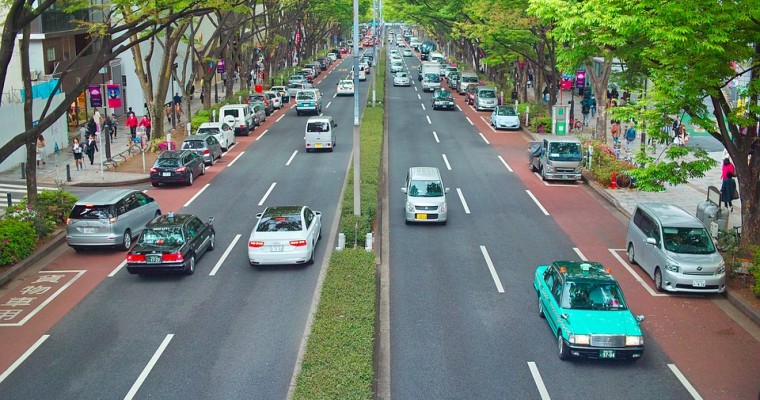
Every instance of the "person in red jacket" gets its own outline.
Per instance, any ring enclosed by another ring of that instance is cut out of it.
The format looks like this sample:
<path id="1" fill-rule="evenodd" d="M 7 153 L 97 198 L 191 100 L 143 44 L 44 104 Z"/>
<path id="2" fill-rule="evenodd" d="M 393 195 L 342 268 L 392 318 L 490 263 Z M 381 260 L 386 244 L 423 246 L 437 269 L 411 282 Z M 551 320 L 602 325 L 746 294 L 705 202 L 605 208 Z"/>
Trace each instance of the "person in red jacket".
<path id="1" fill-rule="evenodd" d="M 130 113 L 127 117 L 126 122 L 126 126 L 130 128 L 130 130 L 132 139 L 133 141 L 136 136 L 136 129 L 138 125 L 138 121 L 137 118 L 134 113 Z"/>
<path id="2" fill-rule="evenodd" d="M 144 116 L 143 116 L 139 123 L 139 127 L 144 127 L 146 132 L 146 140 L 150 142 L 151 134 L 151 122 L 150 118 L 146 115 Z"/>

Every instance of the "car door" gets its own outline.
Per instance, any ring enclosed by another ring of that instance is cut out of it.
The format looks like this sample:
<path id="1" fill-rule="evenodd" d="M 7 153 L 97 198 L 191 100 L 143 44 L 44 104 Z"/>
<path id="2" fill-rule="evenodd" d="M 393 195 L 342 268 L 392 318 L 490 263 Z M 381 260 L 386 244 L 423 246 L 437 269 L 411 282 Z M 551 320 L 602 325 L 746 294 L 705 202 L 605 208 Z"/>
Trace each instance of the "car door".
<path id="1" fill-rule="evenodd" d="M 209 234 L 205 224 L 203 224 L 198 217 L 193 216 L 185 225 L 187 229 L 187 236 L 190 243 L 191 247 L 197 256 L 199 259 L 207 249 L 209 243 L 208 238 Z"/>
<path id="2" fill-rule="evenodd" d="M 234 130 L 231 129 L 228 124 L 222 123 L 221 126 L 222 137 L 223 137 L 226 144 L 226 148 L 228 148 L 233 144 L 235 143 Z"/>
<path id="3" fill-rule="evenodd" d="M 118 212 L 118 220 L 124 220 L 124 224 L 119 224 L 122 232 L 129 228 L 133 237 L 136 236 L 141 230 L 143 226 L 141 212 L 139 205 L 135 198 L 135 193 L 133 192 L 124 197 L 119 203 L 117 208 Z"/>
<path id="4" fill-rule="evenodd" d="M 305 222 L 306 234 L 306 238 L 307 242 L 311 244 L 312 249 L 316 246 L 317 236 L 318 235 L 315 230 L 316 226 L 314 213 L 308 207 L 304 207 L 303 216 Z"/>
<path id="5" fill-rule="evenodd" d="M 552 276 L 552 281 L 551 292 L 548 294 L 544 309 L 544 313 L 548 322 L 552 329 L 552 331 L 556 333 L 561 320 L 562 309 L 560 309 L 563 284 L 561 277 L 557 274 L 556 270 L 551 269 L 550 275 Z"/>
<path id="6" fill-rule="evenodd" d="M 206 138 L 207 145 L 209 148 L 213 158 L 216 159 L 221 158 L 222 154 L 222 151 L 220 142 L 213 136 L 210 136 Z"/>
<path id="7" fill-rule="evenodd" d="M 141 192 L 135 192 L 134 195 L 139 221 L 139 227 L 140 233 L 148 223 L 154 218 L 155 214 L 150 206 L 150 200 L 147 195 Z"/>
<path id="8" fill-rule="evenodd" d="M 655 225 L 651 217 L 647 213 L 642 213 L 642 217 L 638 225 L 641 232 L 639 235 L 638 241 L 635 245 L 636 254 L 635 256 L 639 264 L 651 278 L 653 277 L 654 271 L 654 267 L 653 263 L 655 259 L 653 255 L 656 250 L 653 245 L 651 245 L 646 242 L 652 233 L 653 226 Z"/>

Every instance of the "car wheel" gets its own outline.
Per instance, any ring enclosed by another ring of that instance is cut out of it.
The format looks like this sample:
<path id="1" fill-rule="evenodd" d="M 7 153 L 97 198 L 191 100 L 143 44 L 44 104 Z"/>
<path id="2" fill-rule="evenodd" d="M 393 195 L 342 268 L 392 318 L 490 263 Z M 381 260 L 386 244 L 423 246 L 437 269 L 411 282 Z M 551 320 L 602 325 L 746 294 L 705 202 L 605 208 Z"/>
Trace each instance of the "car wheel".
<path id="1" fill-rule="evenodd" d="M 542 167 L 541 166 L 540 171 L 541 177 L 543 181 L 547 181 L 547 179 L 544 168 Z"/>
<path id="2" fill-rule="evenodd" d="M 538 172 L 538 170 L 533 162 L 532 158 L 529 163 L 530 164 L 530 168 L 531 172 Z"/>
<path id="3" fill-rule="evenodd" d="M 186 270 L 184 271 L 185 275 L 191 275 L 195 273 L 195 257 L 193 254 L 190 258 L 189 264 Z"/>
<path id="4" fill-rule="evenodd" d="M 159 210 L 157 210 L 154 215 L 154 218 L 160 216 L 161 216 L 161 211 Z"/>
<path id="5" fill-rule="evenodd" d="M 151 185 L 154 187 L 158 187 L 159 185 L 159 183 L 157 182 L 151 182 Z"/>
<path id="6" fill-rule="evenodd" d="M 85 249 L 83 247 L 75 246 L 71 246 L 74 250 L 75 252 L 80 253 L 84 251 Z"/>
<path id="7" fill-rule="evenodd" d="M 634 264 L 636 264 L 635 258 L 635 254 L 634 245 L 631 243 L 630 242 L 627 249 L 628 259 L 629 263 Z"/>
<path id="8" fill-rule="evenodd" d="M 314 264 L 314 257 L 315 249 L 313 248 L 311 252 L 309 260 L 308 259 L 307 264 L 311 265 Z"/>
<path id="9" fill-rule="evenodd" d="M 298 116 L 302 115 L 301 114 L 301 112 L 297 110 L 296 109 L 297 115 Z"/>
<path id="10" fill-rule="evenodd" d="M 570 354 L 569 349 L 565 346 L 561 331 L 558 331 L 557 335 L 558 341 L 558 353 L 560 360 L 567 360 L 570 358 Z"/>
<path id="11" fill-rule="evenodd" d="M 662 292 L 663 291 L 662 282 L 662 274 L 660 269 L 656 267 L 654 274 L 654 278 L 655 288 L 658 292 Z"/>
<path id="12" fill-rule="evenodd" d="M 310 153 L 311 151 L 310 147 L 309 149 L 308 147 L 306 150 L 307 153 Z"/>
<path id="13" fill-rule="evenodd" d="M 200 175 L 205 175 L 206 171 L 206 167 L 205 164 L 202 164 L 201 167 L 201 171 Z"/>
<path id="14" fill-rule="evenodd" d="M 215 248 L 215 232 L 212 232 L 210 236 L 210 242 L 208 248 L 209 251 L 213 251 Z"/>
<path id="15" fill-rule="evenodd" d="M 188 181 L 187 186 L 191 186 L 193 183 L 193 179 L 194 175 L 192 171 L 190 171 L 190 173 Z M 202 166 L 202 173 L 205 173 L 205 166 Z"/>
<path id="16" fill-rule="evenodd" d="M 132 243 L 130 242 L 132 241 L 131 232 L 128 228 L 124 233 L 123 238 L 123 240 L 121 246 L 121 250 L 129 250 L 129 247 L 130 249 Z"/>
<path id="17" fill-rule="evenodd" d="M 318 239 L 319 241 L 322 237 L 321 230 L 321 225 L 318 233 L 317 241 Z"/>
<path id="18" fill-rule="evenodd" d="M 538 300 L 538 313 L 539 317 L 544 318 L 545 318 L 544 310 L 543 309 L 543 305 L 540 298 L 540 295 L 537 296 Z"/>

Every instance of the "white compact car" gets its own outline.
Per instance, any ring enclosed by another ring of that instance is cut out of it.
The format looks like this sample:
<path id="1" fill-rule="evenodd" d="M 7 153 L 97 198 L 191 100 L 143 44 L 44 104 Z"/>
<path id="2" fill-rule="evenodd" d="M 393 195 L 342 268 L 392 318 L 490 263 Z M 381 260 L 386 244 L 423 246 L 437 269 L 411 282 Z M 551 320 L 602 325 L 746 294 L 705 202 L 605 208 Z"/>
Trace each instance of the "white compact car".
<path id="1" fill-rule="evenodd" d="M 391 73 L 395 73 L 400 72 L 404 70 L 404 66 L 402 61 L 398 61 L 394 60 L 395 61 L 391 61 L 390 67 L 390 71 Z"/>
<path id="2" fill-rule="evenodd" d="M 409 73 L 405 72 L 398 72 L 394 75 L 393 84 L 395 86 L 410 86 L 411 82 L 411 80 L 409 76 Z"/>
<path id="3" fill-rule="evenodd" d="M 207 122 L 201 124 L 195 134 L 198 135 L 213 135 L 221 145 L 221 147 L 225 152 L 231 147 L 236 144 L 236 140 L 233 128 L 226 122 Z M 229 119 L 234 123 L 234 118 L 230 117 Z"/>
<path id="4" fill-rule="evenodd" d="M 321 212 L 312 210 L 306 206 L 277 206 L 266 208 L 263 213 L 257 214 L 257 221 L 250 235 L 248 243 L 248 257 L 251 265 L 294 264 L 313 264 L 316 245 L 321 236 Z"/>
<path id="5" fill-rule="evenodd" d="M 350 96 L 354 96 L 355 92 L 354 84 L 352 80 L 340 80 L 337 85 L 337 89 L 336 94 L 339 96 L 345 95 Z"/>
<path id="6" fill-rule="evenodd" d="M 497 106 L 491 114 L 490 121 L 491 126 L 497 129 L 512 129 L 516 130 L 520 128 L 520 123 L 519 116 L 514 107 L 508 106 Z"/>

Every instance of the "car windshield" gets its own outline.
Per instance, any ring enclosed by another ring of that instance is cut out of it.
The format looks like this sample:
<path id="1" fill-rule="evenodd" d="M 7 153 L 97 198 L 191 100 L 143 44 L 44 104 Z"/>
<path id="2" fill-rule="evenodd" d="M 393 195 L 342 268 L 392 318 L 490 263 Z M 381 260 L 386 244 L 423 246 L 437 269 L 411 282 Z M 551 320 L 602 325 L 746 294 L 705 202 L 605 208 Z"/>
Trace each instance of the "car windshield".
<path id="1" fill-rule="evenodd" d="M 169 227 L 157 227 L 145 229 L 139 239 L 138 244 L 157 246 L 175 246 L 184 244 L 185 240 L 184 240 L 181 227 L 177 226 L 173 226 Z"/>
<path id="2" fill-rule="evenodd" d="M 177 167 L 181 164 L 180 163 L 178 158 L 158 158 L 156 162 L 156 166 L 161 167 Z"/>
<path id="3" fill-rule="evenodd" d="M 477 77 L 467 76 L 463 76 L 461 80 L 466 83 L 476 83 L 478 82 L 478 78 Z"/>
<path id="4" fill-rule="evenodd" d="M 548 158 L 553 161 L 582 161 L 581 146 L 579 143 L 565 142 L 557 142 L 549 144 L 549 154 Z"/>
<path id="5" fill-rule="evenodd" d="M 439 75 L 430 73 L 429 73 L 425 75 L 424 80 L 427 82 L 440 82 L 440 78 Z"/>
<path id="6" fill-rule="evenodd" d="M 409 187 L 409 195 L 413 197 L 438 197 L 443 196 L 443 188 L 441 182 L 436 180 L 411 180 Z"/>
<path id="7" fill-rule="evenodd" d="M 498 110 L 497 115 L 502 116 L 516 116 L 517 114 L 513 108 L 503 107 L 499 107 Z"/>
<path id="8" fill-rule="evenodd" d="M 298 81 L 303 80 L 303 76 L 301 75 L 295 75 L 288 78 L 292 81 Z"/>
<path id="9" fill-rule="evenodd" d="M 496 96 L 495 91 L 491 90 L 482 90 L 479 95 L 479 97 L 484 98 L 495 98 Z"/>
<path id="10" fill-rule="evenodd" d="M 706 229 L 702 228 L 685 228 L 663 227 L 663 237 L 665 249 L 671 252 L 685 254 L 710 254 L 715 252 L 715 247 Z"/>
<path id="11" fill-rule="evenodd" d="M 219 128 L 207 127 L 200 127 L 196 133 L 197 135 L 204 134 L 218 134 L 219 132 Z"/>
<path id="12" fill-rule="evenodd" d="M 298 89 L 302 88 L 302 85 L 296 83 L 292 83 L 288 85 L 289 90 L 290 89 Z"/>
<path id="13" fill-rule="evenodd" d="M 407 73 L 403 72 L 398 72 L 397 74 L 396 72 L 396 77 L 402 78 L 406 78 L 408 76 Z"/>
<path id="14" fill-rule="evenodd" d="M 569 281 L 564 284 L 560 307 L 568 309 L 607 310 L 618 311 L 627 309 L 621 290 L 616 282 L 588 280 L 581 281 Z"/>
<path id="15" fill-rule="evenodd" d="M 75 205 L 69 215 L 70 218 L 75 219 L 107 219 L 112 217 L 112 209 L 110 205 Z"/>
<path id="16" fill-rule="evenodd" d="M 205 147 L 204 141 L 200 140 L 188 140 L 183 142 L 182 150 L 183 149 L 201 149 Z"/>
<path id="17" fill-rule="evenodd" d="M 256 232 L 283 232 L 302 231 L 302 225 L 300 215 L 294 214 L 281 216 L 267 215 L 262 216 L 256 228 Z"/>
<path id="18" fill-rule="evenodd" d="M 262 95 L 253 95 L 249 97 L 249 102 L 264 102 L 264 96 Z"/>

